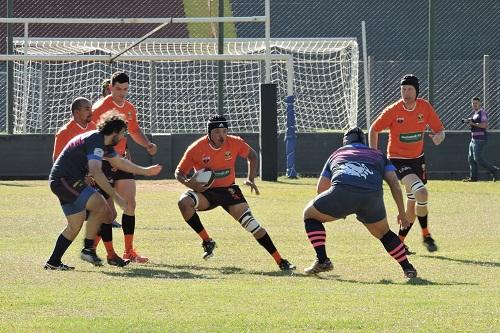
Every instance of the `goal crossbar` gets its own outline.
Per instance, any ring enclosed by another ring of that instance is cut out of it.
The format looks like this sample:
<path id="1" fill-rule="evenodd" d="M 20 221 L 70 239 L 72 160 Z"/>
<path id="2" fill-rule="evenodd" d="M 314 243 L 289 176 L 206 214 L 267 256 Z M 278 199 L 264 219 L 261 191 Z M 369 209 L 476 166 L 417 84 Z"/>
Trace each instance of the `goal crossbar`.
<path id="1" fill-rule="evenodd" d="M 226 23 L 249 22 L 266 22 L 266 16 L 250 16 L 248 17 L 211 17 L 181 18 L 177 17 L 163 18 L 0 18 L 0 23 L 21 24 L 154 24 L 173 23 L 177 24 L 188 23 Z"/>

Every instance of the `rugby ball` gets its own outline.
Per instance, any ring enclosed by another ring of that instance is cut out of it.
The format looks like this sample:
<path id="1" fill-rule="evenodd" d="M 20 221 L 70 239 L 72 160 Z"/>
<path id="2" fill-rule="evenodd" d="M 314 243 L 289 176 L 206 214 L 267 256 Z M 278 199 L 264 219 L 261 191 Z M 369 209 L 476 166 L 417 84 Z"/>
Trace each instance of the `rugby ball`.
<path id="1" fill-rule="evenodd" d="M 208 168 L 204 168 L 197 171 L 196 172 L 193 176 L 197 182 L 204 183 L 205 183 L 205 187 L 209 188 L 212 184 L 215 178 L 215 174 L 212 170 Z"/>

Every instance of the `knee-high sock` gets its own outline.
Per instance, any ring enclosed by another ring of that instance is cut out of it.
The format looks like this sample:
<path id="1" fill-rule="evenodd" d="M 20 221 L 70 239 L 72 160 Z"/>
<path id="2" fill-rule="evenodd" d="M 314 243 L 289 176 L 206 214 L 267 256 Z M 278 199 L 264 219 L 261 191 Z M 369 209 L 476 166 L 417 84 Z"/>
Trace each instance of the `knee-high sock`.
<path id="1" fill-rule="evenodd" d="M 422 234 L 424 237 L 430 235 L 430 233 L 428 230 L 428 214 L 424 215 L 426 216 L 417 216 L 419 223 L 422 229 Z"/>
<path id="2" fill-rule="evenodd" d="M 192 217 L 188 220 L 186 222 L 200 237 L 203 241 L 210 239 L 210 238 L 203 225 L 202 224 L 198 214 L 195 212 Z"/>
<path id="3" fill-rule="evenodd" d="M 267 250 L 269 254 L 271 254 L 275 261 L 279 264 L 282 258 L 271 239 L 267 232 L 266 231 L 265 235 L 258 239 L 256 239 L 259 244 Z"/>
<path id="4" fill-rule="evenodd" d="M 61 259 L 64 254 L 68 248 L 72 243 L 72 241 L 67 239 L 61 234 L 60 234 L 57 240 L 52 254 L 48 261 L 48 263 L 54 266 L 59 266 L 57 265 L 61 264 Z"/>
<path id="5" fill-rule="evenodd" d="M 404 242 L 404 240 L 407 235 L 411 229 L 413 225 L 413 223 L 411 223 L 408 228 L 402 229 L 400 225 L 400 227 L 398 233 L 399 237 L 402 242 Z"/>
<path id="6" fill-rule="evenodd" d="M 122 229 L 124 234 L 125 250 L 126 251 L 131 251 L 133 248 L 133 243 L 135 228 L 135 216 L 134 216 L 123 214 L 122 217 Z"/>
<path id="7" fill-rule="evenodd" d="M 387 252 L 400 264 L 403 269 L 411 266 L 408 260 L 406 255 L 406 251 L 404 245 L 396 234 L 389 230 L 380 240 Z"/>
<path id="8" fill-rule="evenodd" d="M 323 225 L 320 221 L 313 219 L 305 219 L 304 222 L 307 235 L 316 253 L 319 262 L 322 263 L 327 259 L 326 248 L 325 246 L 326 242 L 326 231 Z"/>
<path id="9" fill-rule="evenodd" d="M 116 255 L 113 247 L 112 226 L 111 224 L 107 224 L 103 223 L 101 226 L 101 233 L 103 242 L 107 252 L 107 258 L 112 258 Z M 94 243 L 95 245 L 95 240 Z"/>

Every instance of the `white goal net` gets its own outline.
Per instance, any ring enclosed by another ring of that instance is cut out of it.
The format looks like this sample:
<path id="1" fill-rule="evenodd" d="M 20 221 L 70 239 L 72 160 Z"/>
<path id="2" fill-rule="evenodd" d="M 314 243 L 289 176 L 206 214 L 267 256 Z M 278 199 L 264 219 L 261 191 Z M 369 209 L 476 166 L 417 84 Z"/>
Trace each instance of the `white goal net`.
<path id="1" fill-rule="evenodd" d="M 125 71 L 130 77 L 129 100 L 135 104 L 138 110 L 139 122 L 146 133 L 205 133 L 208 116 L 218 113 L 218 61 L 209 58 L 217 53 L 217 41 L 213 39 L 190 40 L 174 39 L 154 39 L 148 40 L 131 49 L 111 63 L 106 61 L 81 60 L 85 57 L 116 55 L 132 45 L 134 40 L 86 39 L 30 39 L 26 42 L 22 39 L 15 39 L 15 54 L 35 56 L 36 60 L 15 61 L 14 70 L 14 132 L 19 134 L 26 133 L 53 133 L 71 117 L 70 104 L 75 97 L 83 96 L 94 101 L 99 98 L 101 82 L 116 71 Z M 358 47 L 355 39 L 272 39 L 270 45 L 272 55 L 286 55 L 293 61 L 293 70 L 287 69 L 286 60 L 274 58 L 271 63 L 271 82 L 278 85 L 278 124 L 280 133 L 286 131 L 286 106 L 285 99 L 292 89 L 295 102 L 296 132 L 312 132 L 344 129 L 357 123 L 358 63 Z M 264 55 L 266 46 L 264 39 L 234 40 L 226 39 L 223 53 L 232 59 L 224 61 L 224 113 L 230 121 L 231 131 L 238 133 L 259 133 L 259 86 L 265 79 L 264 60 L 260 59 L 248 59 L 255 55 Z"/>

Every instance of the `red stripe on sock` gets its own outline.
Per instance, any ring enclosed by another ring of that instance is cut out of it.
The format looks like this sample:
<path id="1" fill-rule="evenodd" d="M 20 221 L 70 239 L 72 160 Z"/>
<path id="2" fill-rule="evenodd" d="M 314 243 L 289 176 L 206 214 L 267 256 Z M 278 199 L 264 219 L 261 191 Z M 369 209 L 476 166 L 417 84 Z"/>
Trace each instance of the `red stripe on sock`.
<path id="1" fill-rule="evenodd" d="M 307 233 L 308 236 L 319 235 L 326 235 L 326 231 L 314 231 Z"/>
<path id="2" fill-rule="evenodd" d="M 402 247 L 403 248 L 404 248 L 404 244 L 402 243 L 393 250 L 388 253 L 392 256 L 393 256 L 393 254 L 400 251 Z"/>

